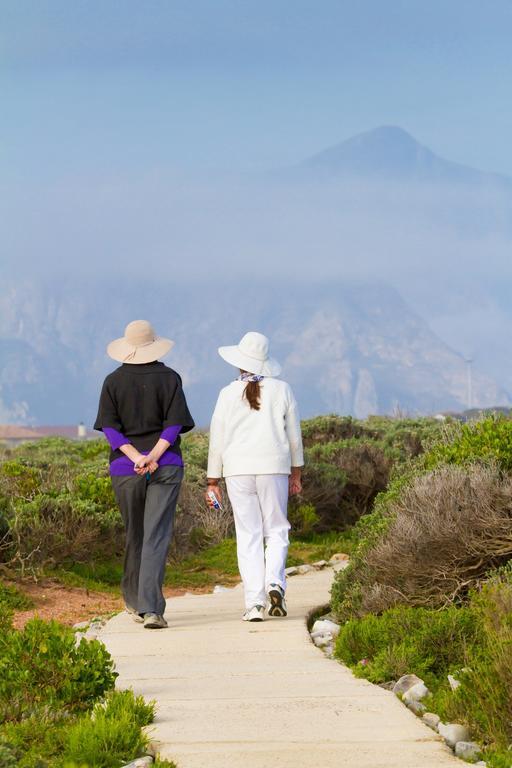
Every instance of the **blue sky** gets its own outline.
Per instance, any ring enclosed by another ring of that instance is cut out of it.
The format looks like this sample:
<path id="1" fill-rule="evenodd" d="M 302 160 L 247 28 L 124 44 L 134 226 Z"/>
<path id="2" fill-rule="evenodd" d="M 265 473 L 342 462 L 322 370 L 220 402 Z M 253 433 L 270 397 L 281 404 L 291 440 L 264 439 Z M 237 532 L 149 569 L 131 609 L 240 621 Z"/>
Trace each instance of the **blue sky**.
<path id="1" fill-rule="evenodd" d="M 276 0 L 260 2 L 239 0 L 0 0 L 0 84 L 1 90 L 0 157 L 7 179 L 23 186 L 37 181 L 145 173 L 170 168 L 203 173 L 213 169 L 258 171 L 295 162 L 360 131 L 384 124 L 399 124 L 439 154 L 467 164 L 512 175 L 512 130 L 511 69 L 512 3 L 508 0 L 337 0 Z"/>
<path id="2" fill-rule="evenodd" d="M 300 280 L 360 277 L 390 281 L 453 347 L 495 365 L 497 376 L 512 383 L 509 349 L 511 265 L 510 200 L 491 214 L 489 221 L 503 219 L 503 226 L 480 228 L 480 199 L 470 204 L 459 191 L 387 190 L 383 204 L 379 191 L 353 189 L 273 191 L 269 170 L 296 163 L 355 134 L 384 124 L 399 125 L 442 157 L 486 170 L 512 175 L 512 0 L 173 0 L 0 0 L 0 275 L 79 273 L 81 269 L 99 278 L 107 271 L 137 278 L 142 271 L 157 270 L 163 279 L 214 276 L 278 275 Z M 359 191 L 368 208 L 358 204 Z"/>

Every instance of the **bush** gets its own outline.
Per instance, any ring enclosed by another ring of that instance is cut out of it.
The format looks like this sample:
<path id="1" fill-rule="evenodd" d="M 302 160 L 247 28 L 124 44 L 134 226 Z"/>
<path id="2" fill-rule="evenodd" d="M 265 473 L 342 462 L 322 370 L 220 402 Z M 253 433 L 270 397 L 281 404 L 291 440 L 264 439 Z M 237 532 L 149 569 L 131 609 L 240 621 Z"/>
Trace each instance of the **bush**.
<path id="1" fill-rule="evenodd" d="M 360 543 L 349 569 L 337 576 L 332 593 L 334 609 L 342 619 L 383 611 L 397 604 L 439 606 L 466 599 L 470 589 L 479 583 L 489 571 L 505 563 L 512 555 L 512 477 L 505 473 L 512 421 L 488 419 L 484 422 L 452 429 L 453 442 L 433 447 L 413 465 L 406 466 L 384 494 L 377 497 L 374 512 L 361 519 L 356 528 Z M 493 425 L 497 425 L 496 440 L 490 437 Z M 496 464 L 496 456 L 502 464 Z"/>
<path id="2" fill-rule="evenodd" d="M 0 527 L 2 531 L 2 543 L 0 547 L 0 559 L 17 567 L 23 572 L 29 568 L 33 573 L 44 566 L 60 565 L 70 558 L 79 559 L 89 557 L 91 549 L 97 550 L 100 555 L 119 554 L 120 533 L 122 526 L 108 475 L 107 448 L 104 440 L 81 442 L 51 438 L 32 443 L 27 443 L 8 453 L 0 466 Z"/>
<path id="3" fill-rule="evenodd" d="M 386 456 L 381 447 L 366 440 L 353 439 L 351 440 L 316 445 L 306 451 L 302 499 L 314 506 L 319 518 L 318 531 L 327 530 L 341 530 L 358 520 L 361 515 L 369 511 L 377 494 L 387 487 L 393 460 Z"/>
<path id="4" fill-rule="evenodd" d="M 302 432 L 305 449 L 316 445 L 350 440 L 355 438 L 378 442 L 386 453 L 396 462 L 404 462 L 423 453 L 427 444 L 440 435 L 443 428 L 437 420 L 428 418 L 413 419 L 378 416 L 370 416 L 366 421 L 359 421 L 349 417 L 343 417 L 336 415 L 326 415 L 307 420 L 302 423 Z"/>
<path id="5" fill-rule="evenodd" d="M 398 679 L 403 674 L 414 673 L 422 677 L 434 694 L 426 705 L 445 721 L 465 722 L 470 728 L 472 737 L 486 747 L 488 764 L 496 767 L 511 764 L 503 761 L 512 738 L 512 668 L 510 661 L 512 650 L 512 568 L 510 564 L 491 575 L 478 590 L 472 592 L 468 604 L 459 608 L 453 605 L 438 611 L 402 606 L 387 610 L 380 617 L 370 614 L 361 619 L 352 619 L 342 626 L 336 645 L 336 656 L 353 668 L 356 675 L 377 683 Z M 446 678 L 451 672 L 461 684 L 453 692 Z"/>
<path id="6" fill-rule="evenodd" d="M 131 691 L 112 691 L 116 676 L 111 658 L 103 645 L 97 641 L 82 640 L 77 644 L 73 630 L 55 623 L 33 619 L 21 632 L 11 628 L 0 636 L 0 712 L 2 727 L 0 738 L 0 765 L 31 768 L 114 768 L 131 761 L 145 753 L 149 738 L 142 729 L 154 720 L 154 702 L 147 703 Z M 162 767 L 173 768 L 173 764 L 162 761 Z"/>
<path id="7" fill-rule="evenodd" d="M 305 448 L 305 467 L 303 481 L 304 490 L 300 500 L 291 500 L 289 516 L 293 516 L 296 506 L 303 503 L 313 506 L 318 516 L 315 531 L 343 530 L 370 511 L 377 495 L 387 487 L 393 467 L 404 465 L 423 452 L 425 446 L 441 428 L 435 420 L 424 419 L 414 420 L 373 417 L 364 422 L 337 416 L 323 416 L 302 423 Z"/>
<path id="8" fill-rule="evenodd" d="M 104 702 L 97 704 L 92 711 L 92 716 L 83 716 L 67 731 L 64 749 L 64 760 L 74 762 L 78 765 L 84 764 L 98 768 L 116 768 L 137 758 L 145 753 L 149 739 L 140 729 L 154 720 L 154 703 L 144 703 L 143 697 L 135 697 L 132 691 L 123 691 L 110 693 Z"/>
<path id="9" fill-rule="evenodd" d="M 16 756 L 12 749 L 8 746 L 0 743 L 0 765 L 3 768 L 16 768 L 19 764 L 17 760 Z"/>
<path id="10" fill-rule="evenodd" d="M 331 589 L 332 610 L 343 620 L 356 616 L 364 615 L 362 604 L 367 583 L 371 583 L 372 575 L 367 568 L 367 556 L 377 544 L 386 534 L 394 519 L 392 510 L 395 503 L 400 499 L 402 491 L 408 484 L 411 471 L 392 480 L 387 490 L 377 496 L 372 512 L 361 517 L 351 531 L 351 537 L 354 543 L 349 566 L 336 575 Z"/>
<path id="11" fill-rule="evenodd" d="M 27 596 L 23 594 L 13 585 L 8 585 L 0 581 L 0 606 L 3 605 L 13 610 L 17 610 L 21 611 L 29 609 L 33 606 L 32 602 Z"/>
<path id="12" fill-rule="evenodd" d="M 104 766 L 119 766 L 145 754 L 148 738 L 140 729 L 154 721 L 154 703 L 145 703 L 142 697 L 135 697 L 132 691 L 111 691 L 103 701 L 97 702 L 90 712 L 71 718 L 67 712 L 53 713 L 45 712 L 24 719 L 16 723 L 11 722 L 5 725 L 0 740 L 0 766 L 3 752 L 20 768 L 72 768 L 94 768 Z"/>
<path id="13" fill-rule="evenodd" d="M 302 537 L 305 536 L 310 536 L 313 532 L 319 520 L 319 516 L 312 504 L 300 504 L 291 506 L 289 514 L 289 521 L 291 525 L 294 536 Z"/>
<path id="14" fill-rule="evenodd" d="M 512 568 L 508 566 L 490 577 L 481 590 L 472 594 L 471 607 L 477 616 L 481 629 L 478 643 L 470 644 L 464 659 L 464 668 L 457 676 L 461 684 L 454 693 L 444 690 L 436 703 L 441 714 L 447 718 L 461 719 L 468 724 L 477 739 L 494 747 L 507 748 L 512 741 L 512 667 L 510 662 L 512 655 Z"/>
<path id="15" fill-rule="evenodd" d="M 32 607 L 32 601 L 20 592 L 13 586 L 4 585 L 0 580 L 0 636 L 4 635 L 12 629 L 12 622 L 14 611 L 26 610 Z"/>
<path id="16" fill-rule="evenodd" d="M 512 530 L 512 471 L 511 450 L 512 421 L 492 418 L 476 424 L 449 427 L 442 442 L 408 465 L 404 465 L 385 493 L 378 495 L 373 512 L 359 521 L 353 534 L 360 539 L 349 568 L 337 575 L 332 592 L 332 607 L 344 623 L 337 641 L 337 655 L 353 667 L 357 674 L 378 683 L 413 672 L 424 678 L 435 695 L 426 705 L 446 720 L 467 722 L 474 737 L 484 745 L 487 764 L 496 768 L 511 766 L 507 749 L 512 740 Z M 453 672 L 461 684 L 453 693 L 445 675 Z"/>
<path id="17" fill-rule="evenodd" d="M 359 562 L 356 576 L 360 593 L 364 592 L 359 606 L 352 605 L 357 615 L 384 610 L 399 603 L 428 606 L 442 606 L 461 599 L 490 571 L 512 556 L 512 478 L 503 478 L 497 468 L 473 466 L 467 469 L 447 467 L 416 477 L 388 507 L 382 534 L 366 552 L 364 560 Z M 352 606 L 343 604 L 339 590 L 335 590 L 336 610 L 343 615 Z M 351 576 L 347 573 L 342 583 Z"/>
<path id="18" fill-rule="evenodd" d="M 445 675 L 463 663 L 467 644 L 474 641 L 477 631 L 477 622 L 474 612 L 466 608 L 451 607 L 442 611 L 438 611 L 400 606 L 386 611 L 380 616 L 369 615 L 361 619 L 350 620 L 341 628 L 336 645 L 336 656 L 353 667 L 358 675 L 376 683 L 394 680 L 412 671 L 423 678 L 429 685 L 433 685 L 436 679 Z"/>
<path id="19" fill-rule="evenodd" d="M 117 509 L 108 474 L 108 445 L 104 439 L 80 442 L 57 438 L 49 438 L 0 452 L 0 560 L 22 571 L 36 575 L 43 569 L 66 567 L 70 561 L 89 561 L 93 552 L 95 561 L 119 558 L 122 545 L 122 522 Z M 332 415 L 303 421 L 303 429 L 307 463 L 302 498 L 290 501 L 290 515 L 303 531 L 343 530 L 371 508 L 376 494 L 387 486 L 391 468 L 421 453 L 434 431 L 439 430 L 437 422 L 428 419 L 408 420 L 373 418 L 364 422 Z M 212 545 L 233 534 L 233 519 L 228 499 L 225 495 L 224 514 L 212 514 L 204 500 L 208 443 L 208 433 L 194 432 L 183 437 L 182 448 L 187 469 L 177 508 L 172 553 L 174 558 L 185 557 L 192 551 Z M 309 511 L 306 520 L 300 506 Z"/>
<path id="20" fill-rule="evenodd" d="M 64 708 L 70 712 L 85 710 L 106 691 L 113 688 L 116 676 L 113 661 L 101 642 L 82 639 L 78 645 L 73 631 L 53 621 L 45 622 L 39 619 L 33 619 L 20 631 L 12 630 L 0 634 L 0 720 L 17 720 L 41 708 L 57 711 Z"/>
<path id="21" fill-rule="evenodd" d="M 429 470 L 444 464 L 455 464 L 461 467 L 474 462 L 493 463 L 508 472 L 512 471 L 512 420 L 499 416 L 492 416 L 478 422 L 470 422 L 463 425 L 453 425 L 446 434 L 445 439 L 433 447 L 425 456 L 424 466 Z"/>
<path id="22" fill-rule="evenodd" d="M 53 767 L 59 765 L 59 757 L 62 753 L 64 748 L 65 733 L 70 724 L 70 718 L 64 713 L 56 714 L 41 710 L 37 715 L 32 715 L 17 722 L 9 722 L 4 724 L 0 733 L 0 757 L 3 748 L 7 754 L 14 758 L 17 768 L 46 768 L 51 765 Z M 0 758 L 0 764 L 3 768 L 3 764 Z"/>
<path id="23" fill-rule="evenodd" d="M 9 519 L 13 559 L 23 570 L 46 566 L 57 566 L 72 558 L 77 561 L 88 559 L 93 548 L 98 556 L 104 556 L 113 551 L 120 555 L 120 538 L 121 524 L 117 512 L 112 509 L 107 512 L 94 502 L 69 494 L 62 494 L 56 497 L 45 494 L 39 494 L 29 501 L 20 501 L 15 504 Z"/>

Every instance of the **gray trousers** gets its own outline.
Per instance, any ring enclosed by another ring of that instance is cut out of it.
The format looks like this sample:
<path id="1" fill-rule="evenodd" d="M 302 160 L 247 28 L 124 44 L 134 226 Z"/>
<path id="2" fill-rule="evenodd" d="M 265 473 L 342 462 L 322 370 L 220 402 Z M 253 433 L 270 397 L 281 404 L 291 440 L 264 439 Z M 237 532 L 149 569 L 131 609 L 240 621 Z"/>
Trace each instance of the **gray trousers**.
<path id="1" fill-rule="evenodd" d="M 126 538 L 123 579 L 121 585 L 126 605 L 141 614 L 148 613 L 165 614 L 165 600 L 162 591 L 167 556 L 172 535 L 176 505 L 183 476 L 183 468 L 176 466 L 165 466 L 157 469 L 148 480 L 137 475 L 112 477 L 112 484 L 125 526 Z"/>

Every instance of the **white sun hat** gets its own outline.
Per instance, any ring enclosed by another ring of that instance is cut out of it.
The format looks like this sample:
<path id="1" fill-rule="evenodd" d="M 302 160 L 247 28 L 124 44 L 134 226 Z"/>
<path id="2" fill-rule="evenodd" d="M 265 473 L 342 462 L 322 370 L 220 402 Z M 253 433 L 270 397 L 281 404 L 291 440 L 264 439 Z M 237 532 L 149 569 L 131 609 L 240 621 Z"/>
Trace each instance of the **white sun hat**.
<path id="1" fill-rule="evenodd" d="M 176 343 L 171 340 L 157 336 L 151 324 L 145 320 L 136 320 L 131 322 L 126 326 L 124 336 L 109 343 L 107 347 L 107 353 L 113 359 L 120 362 L 130 364 L 141 364 L 153 362 L 167 354 Z"/>
<path id="2" fill-rule="evenodd" d="M 260 333 L 256 332 L 248 332 L 243 337 L 238 345 L 224 346 L 218 348 L 219 355 L 228 363 L 244 371 L 254 374 L 272 377 L 278 376 L 281 371 L 281 365 L 275 360 L 269 357 L 269 341 L 267 337 Z"/>

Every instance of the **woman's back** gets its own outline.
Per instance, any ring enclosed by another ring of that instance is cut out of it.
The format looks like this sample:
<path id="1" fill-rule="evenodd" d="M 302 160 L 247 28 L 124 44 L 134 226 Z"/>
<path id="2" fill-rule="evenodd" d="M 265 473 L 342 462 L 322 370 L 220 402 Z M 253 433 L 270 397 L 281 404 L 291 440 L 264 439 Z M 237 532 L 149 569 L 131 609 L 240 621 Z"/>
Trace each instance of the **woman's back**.
<path id="1" fill-rule="evenodd" d="M 210 458 L 208 477 L 220 476 L 222 467 L 224 476 L 248 474 L 289 474 L 291 466 L 301 466 L 303 462 L 300 432 L 300 425 L 296 401 L 291 388 L 286 382 L 275 378 L 267 377 L 260 382 L 260 410 L 252 409 L 244 394 L 247 382 L 236 380 L 221 390 L 212 420 L 210 439 Z"/>

